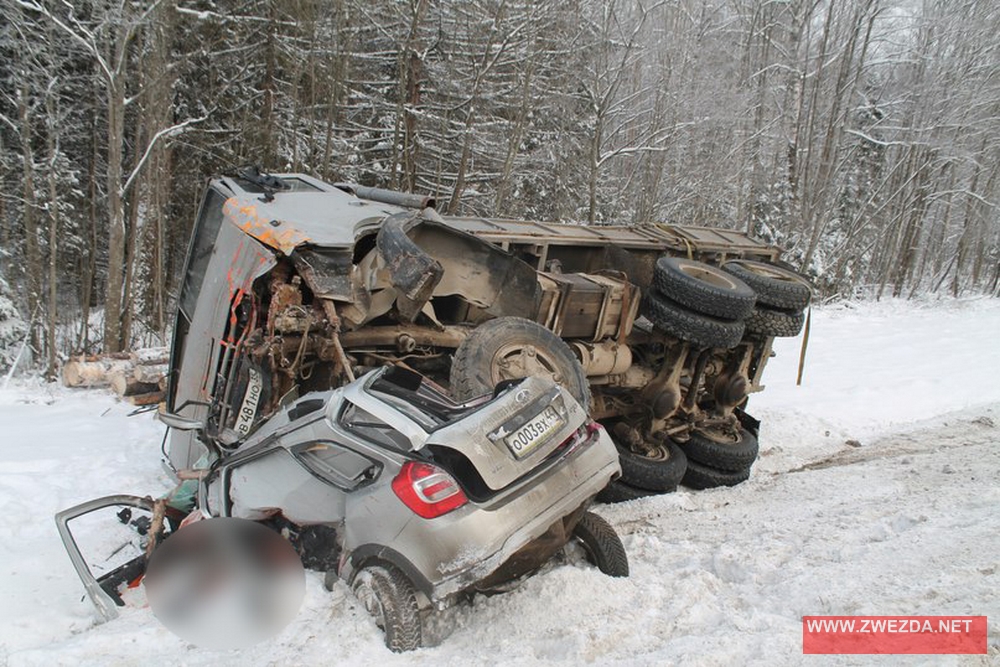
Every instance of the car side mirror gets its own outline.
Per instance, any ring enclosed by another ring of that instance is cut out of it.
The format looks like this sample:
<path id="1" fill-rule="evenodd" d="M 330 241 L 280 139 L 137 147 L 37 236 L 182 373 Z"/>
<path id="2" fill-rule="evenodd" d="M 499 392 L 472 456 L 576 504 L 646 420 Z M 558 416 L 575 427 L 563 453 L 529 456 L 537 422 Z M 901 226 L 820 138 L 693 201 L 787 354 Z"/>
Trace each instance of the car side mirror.
<path id="1" fill-rule="evenodd" d="M 185 417 L 173 413 L 165 412 L 158 412 L 157 415 L 160 421 L 167 425 L 168 427 L 182 431 L 203 430 L 206 425 L 204 420 Z"/>

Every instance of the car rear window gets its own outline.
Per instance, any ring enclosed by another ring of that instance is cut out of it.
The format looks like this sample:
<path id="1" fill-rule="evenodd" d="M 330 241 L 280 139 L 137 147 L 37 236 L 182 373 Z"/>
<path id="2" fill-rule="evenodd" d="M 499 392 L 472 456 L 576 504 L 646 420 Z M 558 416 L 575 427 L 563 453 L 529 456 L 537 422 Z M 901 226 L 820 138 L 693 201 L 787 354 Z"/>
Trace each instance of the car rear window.
<path id="1" fill-rule="evenodd" d="M 341 412 L 338 420 L 341 426 L 369 441 L 400 451 L 408 451 L 413 447 L 408 438 L 388 424 L 350 401 L 345 401 L 345 405 Z"/>
<path id="2" fill-rule="evenodd" d="M 379 468 L 377 463 L 358 453 L 337 443 L 326 441 L 319 441 L 298 446 L 293 450 L 296 456 L 304 465 L 321 478 L 349 491 L 358 487 L 377 476 Z"/>

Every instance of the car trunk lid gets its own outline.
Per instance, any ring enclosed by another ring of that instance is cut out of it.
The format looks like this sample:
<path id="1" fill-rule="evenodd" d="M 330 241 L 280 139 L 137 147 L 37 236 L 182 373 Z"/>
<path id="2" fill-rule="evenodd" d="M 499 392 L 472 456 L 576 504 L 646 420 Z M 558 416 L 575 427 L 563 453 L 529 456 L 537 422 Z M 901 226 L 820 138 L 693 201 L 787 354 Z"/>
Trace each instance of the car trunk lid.
<path id="1" fill-rule="evenodd" d="M 548 458 L 551 453 L 574 434 L 585 422 L 586 416 L 579 404 L 550 380 L 534 377 L 525 379 L 463 419 L 435 430 L 428 439 L 427 446 L 448 448 L 463 454 L 475 468 L 487 486 L 495 492 L 502 489 L 534 469 Z"/>

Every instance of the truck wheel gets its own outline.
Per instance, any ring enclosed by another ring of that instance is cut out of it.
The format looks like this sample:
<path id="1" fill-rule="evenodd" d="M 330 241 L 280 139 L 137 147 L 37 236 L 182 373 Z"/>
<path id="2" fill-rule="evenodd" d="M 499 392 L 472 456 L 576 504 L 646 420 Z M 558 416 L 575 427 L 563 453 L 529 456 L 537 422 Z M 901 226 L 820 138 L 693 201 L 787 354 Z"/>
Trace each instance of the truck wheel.
<path id="1" fill-rule="evenodd" d="M 689 460 L 723 471 L 740 471 L 752 465 L 757 458 L 759 450 L 758 440 L 747 431 L 741 428 L 736 436 L 693 430 L 690 434 L 690 439 L 684 444 L 683 449 Z"/>
<path id="2" fill-rule="evenodd" d="M 698 490 L 726 486 L 734 486 L 748 479 L 750 475 L 750 466 L 738 471 L 724 471 L 689 460 L 688 465 L 682 484 L 692 489 Z"/>
<path id="3" fill-rule="evenodd" d="M 719 268 L 698 261 L 666 256 L 658 259 L 654 269 L 653 284 L 659 292 L 679 304 L 700 313 L 730 320 L 742 320 L 752 309 L 756 300 L 755 292 L 741 280 Z"/>
<path id="4" fill-rule="evenodd" d="M 583 515 L 572 531 L 573 537 L 582 544 L 589 561 L 605 574 L 612 577 L 626 577 L 630 574 L 627 555 L 619 537 L 613 527 L 597 514 L 587 511 Z"/>
<path id="5" fill-rule="evenodd" d="M 457 349 L 453 359 L 450 374 L 451 391 L 456 400 L 465 401 L 491 392 L 500 381 L 539 375 L 549 377 L 563 386 L 587 411 L 590 401 L 589 385 L 583 368 L 567 344 L 552 332 L 536 322 L 516 317 L 499 317 L 478 326 Z"/>
<path id="6" fill-rule="evenodd" d="M 640 489 L 661 493 L 675 490 L 683 477 L 687 464 L 685 453 L 673 442 L 668 441 L 663 444 L 657 445 L 650 456 L 631 451 L 628 447 L 615 443 L 618 450 L 620 463 L 622 470 L 622 481 L 631 486 Z"/>
<path id="7" fill-rule="evenodd" d="M 799 334 L 804 324 L 805 316 L 802 311 L 784 311 L 758 307 L 753 310 L 746 320 L 745 325 L 748 333 L 764 336 L 793 337 Z"/>
<path id="8" fill-rule="evenodd" d="M 611 504 L 630 501 L 655 495 L 659 495 L 659 493 L 634 487 L 620 480 L 610 482 L 601 492 L 596 495 L 595 500 L 600 503 Z"/>
<path id="9" fill-rule="evenodd" d="M 804 279 L 796 273 L 766 263 L 747 260 L 733 260 L 723 264 L 722 269 L 749 285 L 756 293 L 758 304 L 775 308 L 796 311 L 804 309 L 810 303 L 811 289 Z"/>
<path id="10" fill-rule="evenodd" d="M 422 626 L 414 587 L 402 572 L 390 565 L 365 566 L 356 576 L 352 586 L 355 595 L 385 634 L 385 644 L 393 652 L 403 652 L 419 648 L 422 640 Z"/>
<path id="11" fill-rule="evenodd" d="M 728 349 L 736 346 L 741 339 L 744 331 L 744 323 L 740 321 L 729 321 L 694 312 L 670 300 L 655 289 L 644 295 L 641 304 L 641 311 L 657 327 L 669 334 L 698 346 L 703 347 Z"/>

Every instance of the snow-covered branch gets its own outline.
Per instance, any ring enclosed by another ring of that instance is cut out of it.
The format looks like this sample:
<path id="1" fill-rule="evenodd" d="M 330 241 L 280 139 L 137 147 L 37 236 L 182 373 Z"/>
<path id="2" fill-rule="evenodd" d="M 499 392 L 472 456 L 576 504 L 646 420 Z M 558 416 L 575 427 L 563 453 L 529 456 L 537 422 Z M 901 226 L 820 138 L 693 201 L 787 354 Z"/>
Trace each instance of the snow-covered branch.
<path id="1" fill-rule="evenodd" d="M 70 14 L 69 22 L 65 22 L 55 15 L 45 6 L 34 0 L 15 0 L 19 6 L 27 10 L 43 15 L 71 38 L 85 48 L 95 60 L 108 82 L 114 80 L 114 73 L 98 48 L 96 40 L 93 34 Z"/>
<path id="2" fill-rule="evenodd" d="M 128 191 L 141 172 L 153 150 L 159 141 L 184 132 L 188 128 L 193 125 L 204 121 L 209 117 L 206 115 L 200 117 L 186 120 L 182 122 L 160 130 L 150 139 L 142 156 L 129 175 L 121 189 L 123 195 Z"/>

